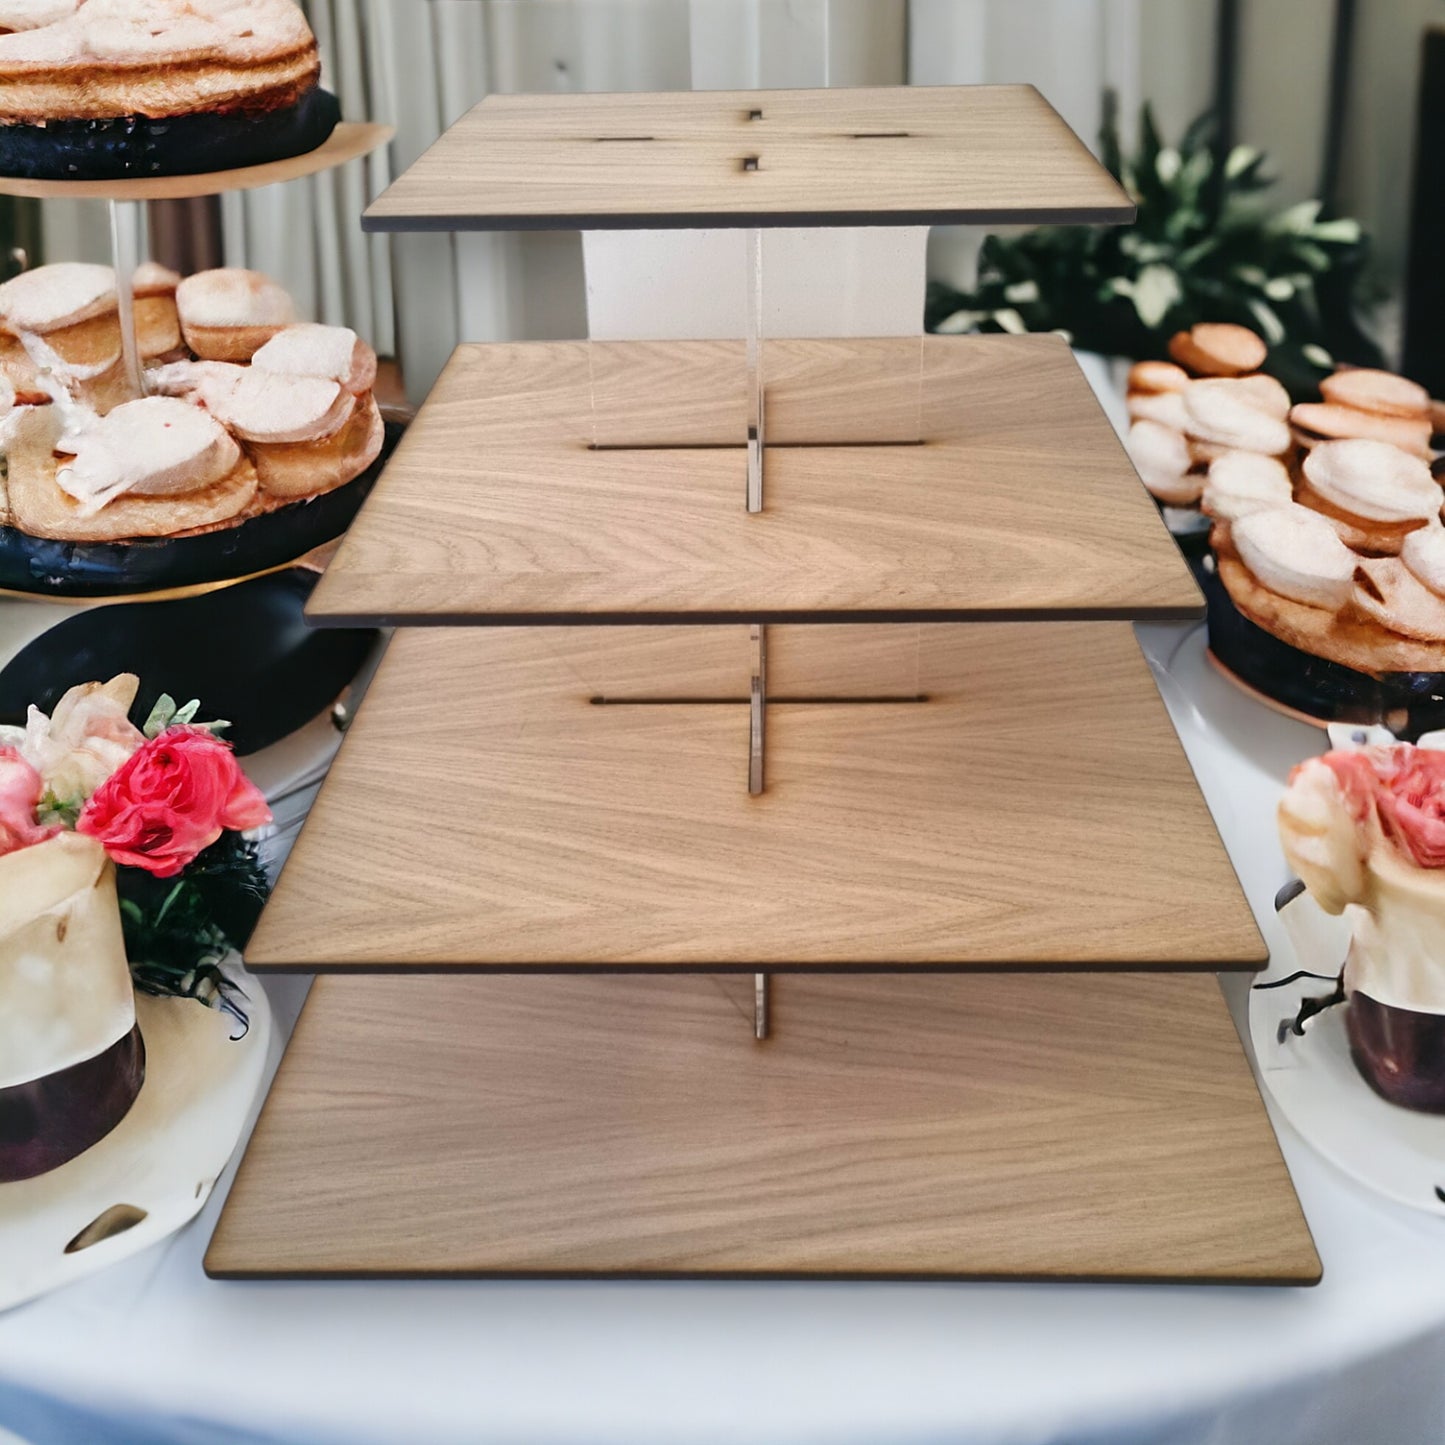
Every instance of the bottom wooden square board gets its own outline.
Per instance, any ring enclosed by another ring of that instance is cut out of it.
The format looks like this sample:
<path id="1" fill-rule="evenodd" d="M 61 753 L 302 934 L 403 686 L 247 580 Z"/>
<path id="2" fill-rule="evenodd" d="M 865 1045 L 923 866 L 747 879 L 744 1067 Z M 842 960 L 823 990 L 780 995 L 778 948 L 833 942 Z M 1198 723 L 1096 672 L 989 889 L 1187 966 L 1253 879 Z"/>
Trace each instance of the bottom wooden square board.
<path id="1" fill-rule="evenodd" d="M 1309 1284 L 1319 1279 L 1320 1263 L 1215 978 L 1199 975 L 860 975 L 775 977 L 771 1038 L 752 1038 L 752 979 L 726 975 L 325 977 L 317 980 L 206 1257 L 212 1276 L 692 1276 L 973 1278 Z"/>

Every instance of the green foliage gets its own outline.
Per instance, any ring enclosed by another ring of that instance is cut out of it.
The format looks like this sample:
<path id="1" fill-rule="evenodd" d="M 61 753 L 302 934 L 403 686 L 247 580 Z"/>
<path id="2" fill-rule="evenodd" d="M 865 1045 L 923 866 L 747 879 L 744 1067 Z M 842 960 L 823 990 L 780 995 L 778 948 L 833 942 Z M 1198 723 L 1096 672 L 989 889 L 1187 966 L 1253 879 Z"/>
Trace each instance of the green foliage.
<path id="1" fill-rule="evenodd" d="M 270 888 L 254 844 L 238 833 L 226 832 L 176 879 L 157 879 L 142 868 L 118 867 L 117 881 L 127 954 L 136 988 L 155 995 L 190 997 L 227 1010 L 244 1023 L 245 1017 L 239 1005 L 239 990 L 222 974 L 220 965 L 232 948 L 240 950 L 250 937 Z"/>
<path id="2" fill-rule="evenodd" d="M 1261 335 L 1271 348 L 1266 367 L 1297 396 L 1310 394 L 1336 360 L 1379 366 L 1380 354 L 1348 318 L 1336 318 L 1321 306 L 1321 291 L 1357 277 L 1368 249 L 1357 220 L 1321 220 L 1316 200 L 1273 211 L 1259 197 L 1272 183 L 1262 151 L 1237 145 L 1220 166 L 1213 144 L 1213 116 L 1204 115 L 1191 124 L 1176 147 L 1163 144 L 1148 104 L 1141 109 L 1139 146 L 1131 159 L 1123 156 L 1112 97 L 1106 97 L 1100 157 L 1137 203 L 1137 220 L 1128 227 L 1043 227 L 1015 237 L 988 236 L 980 253 L 977 289 L 965 294 L 936 282 L 930 286 L 926 312 L 927 329 L 945 331 L 1064 331 L 1079 348 L 1134 359 L 1165 357 L 1170 335 L 1201 321 L 1242 323 Z"/>

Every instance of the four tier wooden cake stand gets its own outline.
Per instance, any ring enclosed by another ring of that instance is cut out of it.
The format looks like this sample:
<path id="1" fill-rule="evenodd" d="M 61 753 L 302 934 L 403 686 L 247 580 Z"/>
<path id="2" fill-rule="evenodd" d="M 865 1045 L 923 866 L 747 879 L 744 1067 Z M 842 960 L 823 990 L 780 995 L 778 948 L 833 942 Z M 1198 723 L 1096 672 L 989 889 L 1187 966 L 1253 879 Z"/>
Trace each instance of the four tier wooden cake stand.
<path id="1" fill-rule="evenodd" d="M 766 338 L 760 321 L 764 227 L 1129 221 L 1131 202 L 1031 87 L 491 97 L 461 120 L 368 210 L 369 229 L 504 227 L 747 228 L 751 319 L 743 339 L 476 345 L 458 349 L 311 600 L 312 621 L 401 626 L 251 944 L 252 969 L 320 972 L 206 1259 L 216 1276 L 565 1275 L 911 1276 L 1312 1283 L 1320 1266 L 1212 971 L 1261 967 L 1264 947 L 1128 623 L 1200 615 L 1202 599 L 1063 341 L 1055 336 Z"/>

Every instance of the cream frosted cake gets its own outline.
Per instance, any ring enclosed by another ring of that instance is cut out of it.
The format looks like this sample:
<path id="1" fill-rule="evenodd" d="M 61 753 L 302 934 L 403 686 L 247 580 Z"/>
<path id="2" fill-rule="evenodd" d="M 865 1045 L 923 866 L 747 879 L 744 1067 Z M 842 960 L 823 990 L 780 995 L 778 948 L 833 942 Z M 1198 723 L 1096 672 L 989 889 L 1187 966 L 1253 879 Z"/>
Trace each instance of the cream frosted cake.
<path id="1" fill-rule="evenodd" d="M 1280 835 L 1288 861 L 1322 909 L 1349 918 L 1352 939 L 1342 981 L 1349 1001 L 1346 1019 L 1354 1060 L 1367 1081 L 1383 1096 L 1411 1108 L 1445 1113 L 1445 750 L 1396 744 L 1334 751 L 1295 768 L 1279 810 Z"/>
<path id="2" fill-rule="evenodd" d="M 227 169 L 300 154 L 322 144 L 340 119 L 337 102 L 319 86 L 320 64 L 314 36 L 294 0 L 0 0 L 0 174 L 49 179 L 108 179 L 182 174 Z"/>

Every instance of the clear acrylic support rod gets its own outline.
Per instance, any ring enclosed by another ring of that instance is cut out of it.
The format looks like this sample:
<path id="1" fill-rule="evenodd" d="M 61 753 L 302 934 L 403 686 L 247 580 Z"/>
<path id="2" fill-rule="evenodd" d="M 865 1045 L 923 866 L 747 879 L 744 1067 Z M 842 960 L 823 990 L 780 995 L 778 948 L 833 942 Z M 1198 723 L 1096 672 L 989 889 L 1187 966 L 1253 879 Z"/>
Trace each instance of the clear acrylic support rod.
<path id="1" fill-rule="evenodd" d="M 112 258 L 115 274 L 124 371 L 128 390 L 132 397 L 139 398 L 147 393 L 136 333 L 133 286 L 134 274 L 141 262 L 144 217 L 140 203 L 111 200 L 109 204 Z"/>
<path id="2" fill-rule="evenodd" d="M 746 508 L 749 513 L 760 513 L 763 506 L 764 426 L 764 388 L 762 358 L 762 335 L 763 241 L 761 228 L 752 228 L 746 232 L 748 276 L 747 281 L 746 354 L 747 382 L 747 479 Z"/>

